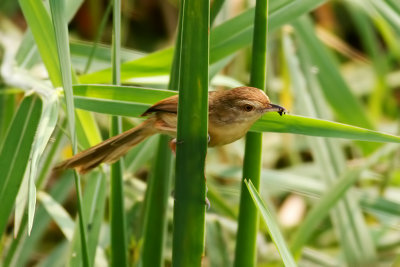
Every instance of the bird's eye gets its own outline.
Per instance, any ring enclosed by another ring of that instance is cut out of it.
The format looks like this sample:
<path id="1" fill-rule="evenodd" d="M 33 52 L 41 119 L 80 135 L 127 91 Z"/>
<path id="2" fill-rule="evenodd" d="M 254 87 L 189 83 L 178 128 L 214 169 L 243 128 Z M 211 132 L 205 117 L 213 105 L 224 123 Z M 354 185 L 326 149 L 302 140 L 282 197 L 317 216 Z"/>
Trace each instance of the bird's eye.
<path id="1" fill-rule="evenodd" d="M 247 104 L 243 106 L 243 108 L 246 112 L 250 112 L 254 110 L 254 106 L 250 105 L 251 104 Z"/>

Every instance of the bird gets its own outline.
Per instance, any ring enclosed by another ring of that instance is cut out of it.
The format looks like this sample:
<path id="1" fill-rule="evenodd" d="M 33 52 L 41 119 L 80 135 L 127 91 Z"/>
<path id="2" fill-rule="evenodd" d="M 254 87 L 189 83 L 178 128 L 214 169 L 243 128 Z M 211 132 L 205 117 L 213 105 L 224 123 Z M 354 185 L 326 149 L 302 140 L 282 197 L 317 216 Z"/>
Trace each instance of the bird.
<path id="1" fill-rule="evenodd" d="M 265 113 L 275 111 L 281 115 L 287 112 L 284 107 L 271 103 L 269 98 L 264 91 L 254 87 L 241 86 L 230 90 L 212 91 L 208 93 L 208 146 L 212 147 L 225 145 L 233 142 L 243 137 L 254 123 Z M 175 138 L 177 132 L 178 94 L 164 99 L 156 103 L 147 109 L 141 116 L 148 118 L 137 126 L 85 150 L 58 164 L 54 169 L 58 171 L 70 168 L 75 168 L 79 173 L 84 174 L 96 167 L 102 163 L 113 163 L 128 152 L 133 147 L 147 138 L 155 134 L 165 134 Z M 170 147 L 174 147 L 175 139 L 173 139 Z"/>

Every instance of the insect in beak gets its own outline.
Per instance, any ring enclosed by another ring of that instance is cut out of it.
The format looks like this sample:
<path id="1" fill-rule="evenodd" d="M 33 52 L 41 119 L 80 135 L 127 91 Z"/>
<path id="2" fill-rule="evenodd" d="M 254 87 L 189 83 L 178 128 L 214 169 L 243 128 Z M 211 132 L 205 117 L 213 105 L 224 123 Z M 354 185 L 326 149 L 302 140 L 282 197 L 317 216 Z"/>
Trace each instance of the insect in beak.
<path id="1" fill-rule="evenodd" d="M 279 113 L 282 117 L 282 115 L 287 113 L 287 111 L 284 107 L 274 104 L 270 104 L 272 103 L 268 104 L 268 107 L 263 110 L 266 112 L 271 112 L 275 111 Z"/>

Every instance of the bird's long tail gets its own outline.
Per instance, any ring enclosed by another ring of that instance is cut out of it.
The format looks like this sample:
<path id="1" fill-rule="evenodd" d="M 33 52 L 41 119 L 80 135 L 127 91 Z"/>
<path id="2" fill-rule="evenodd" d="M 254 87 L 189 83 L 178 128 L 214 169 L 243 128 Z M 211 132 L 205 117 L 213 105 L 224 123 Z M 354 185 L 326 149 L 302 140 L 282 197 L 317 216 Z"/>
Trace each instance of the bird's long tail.
<path id="1" fill-rule="evenodd" d="M 149 118 L 141 124 L 116 136 L 110 138 L 88 149 L 83 151 L 64 161 L 55 167 L 55 171 L 60 171 L 69 168 L 74 168 L 81 174 L 85 173 L 96 167 L 102 163 L 113 163 L 128 152 L 132 147 L 146 139 L 148 137 L 156 133 L 153 126 L 154 122 L 154 118 Z"/>

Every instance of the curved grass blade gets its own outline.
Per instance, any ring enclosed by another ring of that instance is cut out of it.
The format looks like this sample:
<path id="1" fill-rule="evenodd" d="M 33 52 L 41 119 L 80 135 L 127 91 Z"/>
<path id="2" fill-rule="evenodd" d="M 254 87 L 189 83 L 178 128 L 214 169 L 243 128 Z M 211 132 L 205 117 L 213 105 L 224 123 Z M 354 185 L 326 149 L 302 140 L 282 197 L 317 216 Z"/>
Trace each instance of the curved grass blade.
<path id="1" fill-rule="evenodd" d="M 45 148 L 56 125 L 58 117 L 59 106 L 57 93 L 53 92 L 49 92 L 49 94 L 44 95 L 43 98 L 44 105 L 40 123 L 38 127 L 36 138 L 35 137 L 31 159 L 31 165 L 29 170 L 28 201 L 28 233 L 30 234 L 32 228 L 34 215 L 35 211 L 36 195 L 36 188 L 35 184 L 36 176 L 39 165 L 39 160 L 43 153 Z"/>
<path id="2" fill-rule="evenodd" d="M 262 200 L 260 196 L 251 181 L 245 180 L 245 183 L 254 202 L 258 210 L 259 210 L 266 225 L 269 233 L 280 254 L 285 266 L 297 266 L 293 257 L 291 254 L 289 249 L 279 228 L 278 224 Z"/>

